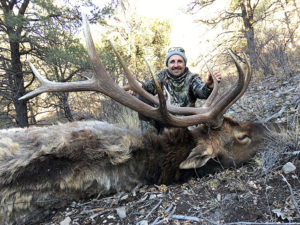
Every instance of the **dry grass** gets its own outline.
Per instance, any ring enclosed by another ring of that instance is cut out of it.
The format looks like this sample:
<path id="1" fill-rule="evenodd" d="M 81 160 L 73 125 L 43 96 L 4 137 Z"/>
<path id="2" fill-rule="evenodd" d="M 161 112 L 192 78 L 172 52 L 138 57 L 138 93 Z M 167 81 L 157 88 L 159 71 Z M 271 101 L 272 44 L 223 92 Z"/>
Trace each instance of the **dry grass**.
<path id="1" fill-rule="evenodd" d="M 294 156 L 300 154 L 299 126 L 299 122 L 286 129 L 281 128 L 279 132 L 273 131 L 271 133 L 264 144 L 263 149 L 264 150 L 260 155 L 260 162 L 263 176 L 272 170 L 277 169 L 283 166 L 282 165 L 296 157 Z"/>
<path id="2" fill-rule="evenodd" d="M 126 128 L 133 129 L 139 129 L 139 123 L 138 114 L 134 111 L 112 100 L 107 100 L 106 102 L 102 103 L 102 108 L 99 110 L 97 118 L 98 118 L 102 121 L 105 121 L 112 124 Z"/>

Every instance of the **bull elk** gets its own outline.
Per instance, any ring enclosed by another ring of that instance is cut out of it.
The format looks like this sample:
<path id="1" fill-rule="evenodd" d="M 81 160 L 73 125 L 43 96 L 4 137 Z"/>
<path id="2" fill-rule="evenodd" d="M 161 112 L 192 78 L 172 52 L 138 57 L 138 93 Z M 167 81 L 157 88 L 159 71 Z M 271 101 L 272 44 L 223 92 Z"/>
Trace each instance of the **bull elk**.
<path id="1" fill-rule="evenodd" d="M 41 84 L 39 88 L 23 96 L 21 100 L 32 98 L 44 92 L 71 91 L 97 91 L 146 116 L 154 119 L 172 128 L 165 131 L 163 135 L 159 135 L 133 130 L 119 128 L 104 122 L 94 121 L 83 121 L 44 127 L 16 128 L 0 131 L 0 224 L 21 224 L 35 222 L 48 215 L 51 209 L 64 206 L 72 201 L 91 197 L 99 194 L 106 195 L 115 192 L 129 190 L 139 184 L 153 183 L 162 184 L 168 184 L 181 179 L 184 170 L 202 167 L 210 159 L 218 157 L 224 165 L 238 164 L 246 161 L 257 152 L 257 146 L 263 139 L 264 125 L 247 122 L 238 122 L 223 116 L 227 109 L 243 95 L 250 81 L 251 75 L 250 64 L 246 61 L 248 69 L 246 74 L 239 64 L 235 56 L 231 53 L 239 74 L 237 83 L 229 90 L 217 98 L 218 85 L 216 85 L 212 93 L 205 103 L 202 108 L 181 108 L 167 104 L 158 84 L 158 98 L 147 93 L 136 82 L 125 64 L 116 52 L 120 62 L 123 67 L 131 88 L 143 97 L 157 105 L 153 107 L 130 95 L 116 84 L 106 72 L 96 52 L 87 21 L 84 16 L 83 23 L 87 49 L 90 61 L 94 71 L 94 75 L 91 79 L 77 82 L 63 83 L 52 82 L 43 78 L 31 63 L 31 68 Z M 199 125 L 192 129 L 186 128 L 192 125 Z"/>

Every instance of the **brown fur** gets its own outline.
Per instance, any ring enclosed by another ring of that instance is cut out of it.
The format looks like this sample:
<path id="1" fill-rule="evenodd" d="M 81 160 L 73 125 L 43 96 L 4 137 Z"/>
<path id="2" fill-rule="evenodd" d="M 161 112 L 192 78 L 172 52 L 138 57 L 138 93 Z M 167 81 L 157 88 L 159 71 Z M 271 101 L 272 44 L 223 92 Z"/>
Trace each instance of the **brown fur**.
<path id="1" fill-rule="evenodd" d="M 263 126 L 259 124 L 236 122 L 226 117 L 223 126 L 216 130 L 211 130 L 203 124 L 191 131 L 187 129 L 170 129 L 160 136 L 148 133 L 143 134 L 138 131 L 127 130 L 115 127 L 106 123 L 94 121 L 77 122 L 41 128 L 16 129 L 0 130 L 0 223 L 15 223 L 19 224 L 37 221 L 48 215 L 51 209 L 61 207 L 75 200 L 85 199 L 98 194 L 106 195 L 114 192 L 130 190 L 138 184 L 155 183 L 159 184 L 163 183 L 167 184 L 182 179 L 182 169 L 198 168 L 202 166 L 211 158 L 219 157 L 222 163 L 227 165 L 247 161 L 257 150 L 257 146 L 262 140 L 264 130 Z"/>

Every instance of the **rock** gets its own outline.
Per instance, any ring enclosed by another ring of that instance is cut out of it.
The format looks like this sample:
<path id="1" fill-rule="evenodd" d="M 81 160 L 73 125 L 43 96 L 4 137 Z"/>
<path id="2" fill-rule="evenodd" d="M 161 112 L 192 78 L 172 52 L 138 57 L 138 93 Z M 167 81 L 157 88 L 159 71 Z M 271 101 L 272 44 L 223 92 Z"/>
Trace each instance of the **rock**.
<path id="1" fill-rule="evenodd" d="M 286 85 L 290 83 L 286 81 L 285 81 L 281 83 L 283 84 L 281 85 Z"/>
<path id="2" fill-rule="evenodd" d="M 277 98 L 278 98 L 282 95 L 281 94 L 277 92 L 277 94 L 276 92 L 274 96 Z"/>
<path id="3" fill-rule="evenodd" d="M 137 225 L 148 225 L 148 221 L 147 220 L 143 220 L 139 222 L 138 221 Z"/>
<path id="4" fill-rule="evenodd" d="M 290 173 L 296 170 L 296 168 L 294 164 L 290 162 L 286 163 L 282 168 L 282 171 L 286 174 Z"/>
<path id="5" fill-rule="evenodd" d="M 149 198 L 150 200 L 153 199 L 157 198 L 157 195 L 155 194 L 151 194 Z"/>
<path id="6" fill-rule="evenodd" d="M 268 89 L 272 91 L 278 89 L 278 86 L 276 85 L 271 85 Z"/>
<path id="7" fill-rule="evenodd" d="M 70 217 L 66 217 L 63 221 L 60 222 L 60 225 L 69 225 L 71 222 L 71 218 Z"/>
<path id="8" fill-rule="evenodd" d="M 120 207 L 116 209 L 116 211 L 119 217 L 122 219 L 126 218 L 126 208 L 124 207 Z"/>
<path id="9" fill-rule="evenodd" d="M 109 215 L 108 214 L 107 219 L 113 220 L 117 219 L 112 215 Z"/>
<path id="10" fill-rule="evenodd" d="M 129 195 L 127 194 L 126 194 L 120 198 L 122 199 L 120 200 L 124 200 L 128 199 Z"/>

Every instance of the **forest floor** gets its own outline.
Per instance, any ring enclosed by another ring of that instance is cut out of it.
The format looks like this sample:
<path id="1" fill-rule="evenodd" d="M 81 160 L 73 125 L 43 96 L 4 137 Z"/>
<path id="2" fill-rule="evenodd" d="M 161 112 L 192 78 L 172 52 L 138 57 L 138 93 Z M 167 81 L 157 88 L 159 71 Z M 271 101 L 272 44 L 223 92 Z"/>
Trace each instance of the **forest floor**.
<path id="1" fill-rule="evenodd" d="M 291 77 L 283 78 L 272 76 L 253 81 L 244 96 L 231 108 L 227 114 L 239 120 L 247 120 L 263 122 L 273 121 L 278 122 L 288 122 L 291 126 L 290 130 L 270 137 L 263 146 L 264 151 L 257 155 L 247 164 L 239 167 L 227 169 L 217 166 L 211 171 L 203 168 L 204 173 L 195 171 L 195 176 L 188 182 L 164 186 L 152 185 L 137 187 L 129 193 L 119 193 L 115 195 L 78 202 L 74 202 L 66 208 L 56 211 L 42 224 L 59 224 L 63 225 L 76 224 L 80 225 L 87 224 L 136 224 L 140 225 L 157 224 L 276 224 L 300 224 L 300 153 L 299 120 L 297 112 L 300 108 L 300 73 Z M 230 79 L 225 82 L 230 83 Z"/>

